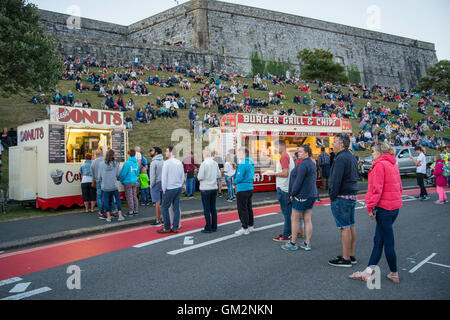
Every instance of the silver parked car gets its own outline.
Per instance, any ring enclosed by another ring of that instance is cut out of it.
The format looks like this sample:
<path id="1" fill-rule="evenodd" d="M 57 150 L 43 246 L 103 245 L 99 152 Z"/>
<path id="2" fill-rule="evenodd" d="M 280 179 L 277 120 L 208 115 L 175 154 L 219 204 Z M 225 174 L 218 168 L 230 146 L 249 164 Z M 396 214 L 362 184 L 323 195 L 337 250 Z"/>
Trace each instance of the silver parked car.
<path id="1" fill-rule="evenodd" d="M 415 152 L 414 147 L 395 147 L 395 154 L 400 173 L 402 175 L 410 173 L 416 173 L 416 166 L 413 161 L 409 158 L 410 154 L 416 161 L 418 154 Z M 365 157 L 360 165 L 360 170 L 362 175 L 367 175 L 372 166 L 372 161 L 373 161 L 372 157 Z M 430 166 L 434 160 L 433 156 L 426 156 L 427 166 L 427 176 L 431 176 L 431 170 Z"/>

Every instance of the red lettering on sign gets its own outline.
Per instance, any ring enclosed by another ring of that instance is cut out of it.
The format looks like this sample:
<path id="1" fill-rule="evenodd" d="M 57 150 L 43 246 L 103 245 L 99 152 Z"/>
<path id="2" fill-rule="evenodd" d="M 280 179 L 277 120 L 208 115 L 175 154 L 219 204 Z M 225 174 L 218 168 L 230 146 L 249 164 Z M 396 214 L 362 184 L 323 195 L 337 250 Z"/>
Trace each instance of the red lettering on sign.
<path id="1" fill-rule="evenodd" d="M 72 121 L 76 123 L 80 123 L 81 122 L 83 117 L 82 118 L 82 113 L 78 110 L 73 110 L 71 113 L 71 117 Z"/>
<path id="2" fill-rule="evenodd" d="M 74 109 L 70 110 L 70 112 L 68 108 L 59 108 L 57 120 L 61 122 L 67 122 L 71 121 L 76 123 L 99 124 L 115 125 L 119 126 L 123 125 L 123 121 L 121 113 L 117 112 L 113 112 L 94 110 L 84 110 Z"/>
<path id="3" fill-rule="evenodd" d="M 111 113 L 107 113 L 105 114 L 106 118 L 106 124 L 109 124 L 107 125 L 111 124 Z"/>
<path id="4" fill-rule="evenodd" d="M 87 111 L 83 110 L 83 121 L 85 122 L 86 120 L 90 122 L 91 123 L 93 123 L 92 118 L 92 112 L 89 114 Z"/>
<path id="5" fill-rule="evenodd" d="M 114 113 L 113 116 L 114 120 L 113 121 L 114 124 L 118 126 L 121 125 L 122 125 L 122 117 L 121 119 L 120 114 Z"/>
<path id="6" fill-rule="evenodd" d="M 24 131 L 20 131 L 19 134 L 19 138 L 20 142 L 22 142 L 30 140 L 36 140 L 43 139 L 44 137 L 44 131 L 43 127 L 38 128 L 30 129 Z"/>
<path id="7" fill-rule="evenodd" d="M 101 114 L 100 120 L 99 117 L 99 113 L 97 111 L 93 111 L 93 118 L 92 116 L 94 123 L 99 124 L 103 124 L 103 114 Z"/>
<path id="8" fill-rule="evenodd" d="M 81 181 L 82 179 L 82 177 L 80 173 L 76 174 L 70 171 L 67 171 L 66 176 L 66 181 L 69 183 L 73 183 L 75 181 Z"/>

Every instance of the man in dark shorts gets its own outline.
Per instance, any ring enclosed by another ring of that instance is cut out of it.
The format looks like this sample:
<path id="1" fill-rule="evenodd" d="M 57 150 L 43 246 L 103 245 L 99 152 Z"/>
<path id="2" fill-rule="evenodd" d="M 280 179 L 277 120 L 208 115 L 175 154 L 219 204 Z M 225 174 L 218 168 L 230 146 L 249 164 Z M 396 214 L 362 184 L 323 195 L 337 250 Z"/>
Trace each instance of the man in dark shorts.
<path id="1" fill-rule="evenodd" d="M 331 202 L 331 210 L 337 226 L 341 233 L 341 239 L 343 251 L 342 256 L 338 256 L 328 262 L 331 266 L 350 267 L 357 262 L 354 256 L 355 245 L 356 241 L 356 233 L 354 217 L 357 197 L 358 166 L 356 157 L 348 150 L 350 146 L 350 139 L 348 135 L 342 134 L 337 134 L 334 139 L 333 144 L 333 148 L 336 155 L 331 170 L 329 190 L 329 194 Z"/>

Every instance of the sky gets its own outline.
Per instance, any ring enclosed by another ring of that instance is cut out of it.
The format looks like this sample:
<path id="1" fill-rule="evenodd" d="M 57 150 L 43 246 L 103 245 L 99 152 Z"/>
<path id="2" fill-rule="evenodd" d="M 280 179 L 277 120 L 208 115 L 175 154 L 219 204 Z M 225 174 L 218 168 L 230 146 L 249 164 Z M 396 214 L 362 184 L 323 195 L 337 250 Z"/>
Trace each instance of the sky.
<path id="1" fill-rule="evenodd" d="M 450 60 L 450 38 L 448 34 L 450 30 L 450 0 L 444 0 L 339 0 L 249 0 L 221 0 L 227 2 L 297 15 L 346 25 L 434 43 L 438 60 Z M 126 0 L 28 0 L 28 2 L 35 4 L 38 8 L 127 26 L 180 4 L 187 2 L 187 0 Z"/>

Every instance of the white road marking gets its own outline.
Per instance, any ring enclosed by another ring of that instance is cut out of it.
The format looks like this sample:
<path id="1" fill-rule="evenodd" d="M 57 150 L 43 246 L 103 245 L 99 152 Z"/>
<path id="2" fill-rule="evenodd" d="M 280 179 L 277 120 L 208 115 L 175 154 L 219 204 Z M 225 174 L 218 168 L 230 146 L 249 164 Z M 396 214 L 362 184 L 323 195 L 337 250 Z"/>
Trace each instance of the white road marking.
<path id="1" fill-rule="evenodd" d="M 22 278 L 18 277 L 14 277 L 16 278 L 5 279 L 7 280 L 0 281 L 0 286 L 7 285 L 15 282 L 22 281 Z"/>
<path id="2" fill-rule="evenodd" d="M 21 299 L 29 297 L 46 292 L 51 291 L 52 289 L 48 287 L 43 287 L 41 288 L 27 292 L 22 293 L 14 295 L 1 299 L 0 300 L 21 300 Z"/>
<path id="3" fill-rule="evenodd" d="M 167 252 L 167 254 L 174 255 L 188 251 L 202 247 L 212 244 L 216 243 L 241 236 L 241 235 L 232 234 L 227 236 L 226 236 L 208 241 L 199 244 L 184 248 Z M 255 228 L 251 233 L 264 230 L 275 227 L 280 226 L 284 224 L 284 222 L 280 222 L 282 223 L 278 223 L 258 228 Z"/>
<path id="4" fill-rule="evenodd" d="M 163 238 L 150 241 L 139 244 L 132 246 L 135 248 L 140 248 L 158 243 L 176 238 L 181 237 L 198 232 L 199 232 L 204 229 L 202 228 L 198 228 L 200 229 L 196 229 L 189 231 L 173 235 L 174 236 L 165 237 Z M 255 219 L 269 216 L 279 214 L 279 212 L 273 212 L 275 213 L 270 213 L 262 215 L 256 216 L 254 217 Z M 218 225 L 218 226 L 222 226 L 239 222 L 241 221 L 238 218 L 237 220 L 233 220 L 225 223 L 219 224 Z"/>
<path id="5" fill-rule="evenodd" d="M 430 264 L 439 266 L 443 267 L 450 268 L 450 266 L 448 265 L 441 264 L 432 262 L 427 262 L 427 264 Z"/>
<path id="6" fill-rule="evenodd" d="M 32 282 L 27 282 L 25 283 L 20 283 L 14 286 L 13 289 L 10 290 L 9 293 L 20 293 L 26 291 L 29 286 L 31 283 Z"/>
<path id="7" fill-rule="evenodd" d="M 431 255 L 422 261 L 417 265 L 408 272 L 410 273 L 414 273 L 416 271 L 422 266 L 434 257 L 437 253 L 432 253 Z"/>
<path id="8" fill-rule="evenodd" d="M 193 237 L 192 236 L 189 236 L 185 237 L 183 244 L 186 245 L 193 245 L 194 243 Z"/>

